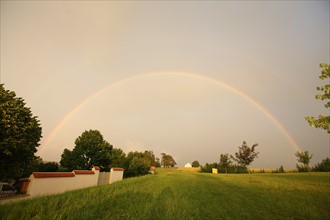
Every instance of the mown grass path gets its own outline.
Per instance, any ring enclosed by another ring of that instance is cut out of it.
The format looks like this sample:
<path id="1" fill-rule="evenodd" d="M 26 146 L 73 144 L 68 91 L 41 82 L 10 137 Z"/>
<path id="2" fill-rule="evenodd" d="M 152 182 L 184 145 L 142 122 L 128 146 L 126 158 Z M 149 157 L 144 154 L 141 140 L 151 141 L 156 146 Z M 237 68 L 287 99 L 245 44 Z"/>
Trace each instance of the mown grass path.
<path id="1" fill-rule="evenodd" d="M 306 173 L 270 174 L 251 174 L 252 182 L 247 174 L 220 174 L 216 175 L 193 172 L 177 172 L 172 169 L 159 169 L 158 174 L 129 179 L 109 185 L 89 188 L 84 190 L 79 190 L 58 195 L 42 197 L 0 206 L 0 215 L 2 219 L 112 219 L 155 219 L 160 220 L 207 219 L 330 219 L 330 173 L 314 173 L 310 175 Z"/>

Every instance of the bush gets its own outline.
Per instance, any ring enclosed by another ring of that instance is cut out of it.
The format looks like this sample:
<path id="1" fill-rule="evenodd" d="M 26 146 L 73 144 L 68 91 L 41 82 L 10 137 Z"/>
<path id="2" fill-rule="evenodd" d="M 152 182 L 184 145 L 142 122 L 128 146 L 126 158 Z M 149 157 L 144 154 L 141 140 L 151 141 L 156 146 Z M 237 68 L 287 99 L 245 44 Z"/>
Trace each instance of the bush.
<path id="1" fill-rule="evenodd" d="M 225 168 L 219 165 L 219 164 L 215 162 L 213 163 L 206 163 L 204 167 L 203 165 L 201 168 L 201 172 L 213 173 L 212 172 L 212 168 L 217 168 L 219 173 L 226 173 L 226 172 Z M 227 172 L 230 173 L 248 173 L 247 169 L 243 166 L 235 164 L 231 165 L 229 165 L 228 168 Z"/>
<path id="2" fill-rule="evenodd" d="M 218 163 L 214 162 L 212 163 L 206 163 L 205 166 L 201 166 L 201 172 L 212 173 L 212 169 L 215 168 L 217 168 L 219 171 L 219 167 Z"/>
<path id="3" fill-rule="evenodd" d="M 296 164 L 296 165 L 298 172 L 308 172 L 308 167 L 304 165 L 300 165 Z"/>
<path id="4" fill-rule="evenodd" d="M 328 156 L 326 159 L 322 160 L 322 162 L 315 165 L 312 169 L 313 171 L 318 172 L 330 172 L 330 159 Z"/>

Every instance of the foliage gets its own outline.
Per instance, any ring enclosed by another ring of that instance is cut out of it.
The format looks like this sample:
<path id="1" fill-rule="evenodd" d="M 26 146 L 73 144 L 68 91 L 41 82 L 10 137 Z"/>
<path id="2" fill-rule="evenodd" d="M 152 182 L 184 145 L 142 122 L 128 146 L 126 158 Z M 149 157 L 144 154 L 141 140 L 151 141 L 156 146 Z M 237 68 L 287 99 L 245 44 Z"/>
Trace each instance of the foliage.
<path id="1" fill-rule="evenodd" d="M 320 114 L 318 118 L 312 117 L 305 117 L 305 118 L 312 127 L 321 128 L 325 130 L 329 133 L 330 133 L 330 115 L 325 116 L 321 115 Z M 323 93 L 322 94 L 318 94 L 314 97 L 319 100 L 329 100 L 330 98 L 330 84 L 328 79 L 328 84 L 315 88 L 319 91 Z M 322 80 L 330 78 L 330 64 L 326 64 L 322 63 L 324 64 L 320 64 L 320 68 L 322 68 L 321 75 L 318 77 Z M 325 108 L 329 108 L 330 106 L 330 101 L 329 101 L 325 104 Z"/>
<path id="2" fill-rule="evenodd" d="M 126 156 L 122 149 L 118 148 L 113 148 L 111 152 L 111 168 L 116 167 L 123 168 L 125 163 L 125 158 Z"/>
<path id="3" fill-rule="evenodd" d="M 227 171 L 221 164 L 214 162 L 212 163 L 207 163 L 203 166 L 201 166 L 201 172 L 212 173 L 212 169 L 215 168 L 217 168 L 219 173 L 247 173 L 247 171 L 246 167 L 236 164 L 234 164 L 230 163 L 227 168 Z"/>
<path id="4" fill-rule="evenodd" d="M 284 168 L 281 164 L 280 168 L 276 169 L 277 170 L 272 170 L 272 173 L 285 173 Z"/>
<path id="5" fill-rule="evenodd" d="M 89 169 L 93 166 L 100 166 L 102 170 L 109 170 L 111 165 L 111 154 L 113 146 L 109 144 L 105 139 L 104 141 L 102 134 L 97 130 L 90 130 L 88 131 L 84 131 L 81 136 L 78 137 L 75 141 L 75 146 L 72 151 L 65 149 L 61 157 L 61 161 L 60 162 L 62 166 L 67 168 L 71 170 L 76 169 Z"/>
<path id="6" fill-rule="evenodd" d="M 130 161 L 128 169 L 130 177 L 131 176 L 140 176 L 148 174 L 150 170 L 150 162 L 147 157 L 138 158 L 140 157 L 135 157 Z"/>
<path id="7" fill-rule="evenodd" d="M 155 163 L 155 167 L 161 167 L 160 159 L 157 157 Z"/>
<path id="8" fill-rule="evenodd" d="M 201 172 L 212 173 L 212 170 L 213 168 L 217 168 L 218 170 L 219 166 L 218 163 L 214 162 L 212 163 L 207 163 L 203 166 L 201 168 Z"/>
<path id="9" fill-rule="evenodd" d="M 241 147 L 237 147 L 239 148 L 238 152 L 235 153 L 235 157 L 231 156 L 231 158 L 246 169 L 253 161 L 258 155 L 260 153 L 255 151 L 255 150 L 258 145 L 259 144 L 255 144 L 250 148 L 244 140 L 243 143 Z"/>
<path id="10" fill-rule="evenodd" d="M 16 93 L 5 89 L 3 84 L 0 84 L 0 180 L 15 179 L 26 177 L 30 175 L 33 164 L 36 159 L 35 154 L 41 138 L 42 129 L 36 116 L 33 116 L 30 108 L 26 107 L 26 104 L 22 98 L 16 97 Z"/>
<path id="11" fill-rule="evenodd" d="M 200 163 L 196 160 L 192 162 L 192 167 L 200 167 Z"/>
<path id="12" fill-rule="evenodd" d="M 303 173 L 286 173 L 281 175 L 263 174 L 252 174 L 257 181 L 253 184 L 248 183 L 245 175 L 213 175 L 206 173 L 180 171 L 177 174 L 173 168 L 159 168 L 156 175 L 149 175 L 141 177 L 128 179 L 112 184 L 88 188 L 51 196 L 44 196 L 21 201 L 15 203 L 1 204 L 0 215 L 2 219 L 109 219 L 113 220 L 132 219 L 168 219 L 173 220 L 192 219 L 274 219 L 330 219 L 329 204 L 330 190 L 329 173 L 316 173 L 312 175 L 307 175 Z M 169 176 L 168 172 L 176 173 Z"/>
<path id="13" fill-rule="evenodd" d="M 166 153 L 161 153 L 162 157 L 161 160 L 161 164 L 164 168 L 175 167 L 176 163 L 177 164 L 171 155 L 167 155 Z"/>
<path id="14" fill-rule="evenodd" d="M 302 152 L 297 151 L 295 154 L 295 155 L 297 158 L 298 162 L 302 163 L 304 165 L 298 165 L 298 164 L 296 165 L 299 172 L 305 172 L 310 171 L 310 169 L 309 164 L 311 159 L 313 155 L 309 155 L 309 152 L 307 151 L 300 151 Z"/>
<path id="15" fill-rule="evenodd" d="M 321 163 L 317 163 L 312 169 L 313 171 L 320 172 L 330 172 L 330 159 L 328 156 L 326 159 L 322 160 L 322 162 Z"/>
<path id="16" fill-rule="evenodd" d="M 153 151 L 145 151 L 144 154 L 146 158 L 150 161 L 150 166 L 156 166 L 156 159 L 154 154 Z"/>
<path id="17" fill-rule="evenodd" d="M 146 154 L 142 152 L 138 152 L 136 151 L 134 152 L 130 152 L 128 153 L 126 158 L 125 159 L 124 170 L 125 168 L 124 175 L 126 177 L 131 177 L 145 175 L 149 173 L 151 161 L 150 160 L 149 155 Z"/>
<path id="18" fill-rule="evenodd" d="M 219 162 L 220 168 L 221 168 L 225 170 L 227 174 L 228 172 L 228 168 L 232 163 L 231 159 L 229 155 L 230 154 L 221 154 L 220 157 L 220 164 Z"/>
<path id="19" fill-rule="evenodd" d="M 33 172 L 57 172 L 59 169 L 59 164 L 55 162 L 44 162 L 39 156 L 35 161 L 35 166 L 34 164 Z"/>

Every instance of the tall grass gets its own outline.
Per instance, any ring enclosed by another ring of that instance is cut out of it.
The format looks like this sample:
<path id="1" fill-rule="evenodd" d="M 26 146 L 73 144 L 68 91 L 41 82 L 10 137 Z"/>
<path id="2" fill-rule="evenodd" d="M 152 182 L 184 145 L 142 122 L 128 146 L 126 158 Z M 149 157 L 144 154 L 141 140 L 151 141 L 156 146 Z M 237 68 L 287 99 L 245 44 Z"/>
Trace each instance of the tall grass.
<path id="1" fill-rule="evenodd" d="M 214 175 L 205 173 L 177 171 L 173 169 L 158 169 L 156 175 L 152 175 L 127 179 L 117 183 L 64 193 L 59 195 L 41 197 L 10 204 L 0 205 L 0 215 L 2 219 L 315 219 L 330 219 L 329 205 L 330 201 L 330 173 L 312 173 L 311 175 L 304 173 L 267 174 L 251 174 L 253 182 L 249 182 L 249 174 L 222 174 Z"/>

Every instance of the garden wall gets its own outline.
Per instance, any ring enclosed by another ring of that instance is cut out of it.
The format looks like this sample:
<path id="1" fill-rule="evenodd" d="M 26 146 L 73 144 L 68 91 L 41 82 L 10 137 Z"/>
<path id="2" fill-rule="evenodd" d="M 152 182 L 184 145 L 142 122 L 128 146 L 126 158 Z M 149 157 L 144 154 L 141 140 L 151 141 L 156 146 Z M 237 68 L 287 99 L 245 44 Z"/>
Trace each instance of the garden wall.
<path id="1" fill-rule="evenodd" d="M 124 169 L 120 168 L 116 168 L 112 169 L 110 173 L 100 174 L 100 168 L 94 166 L 92 170 L 75 170 L 71 172 L 35 172 L 31 174 L 29 186 L 27 192 L 30 196 L 34 196 L 41 195 L 62 193 L 66 191 L 84 188 L 104 184 L 109 184 L 113 182 L 122 180 L 123 174 Z M 100 177 L 104 179 L 100 181 Z"/>

